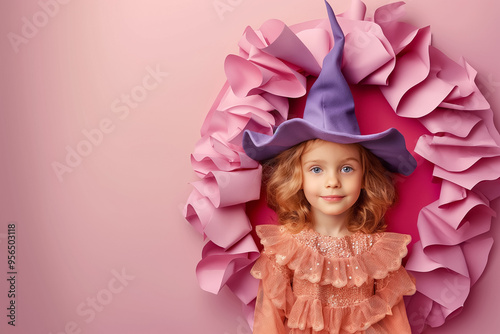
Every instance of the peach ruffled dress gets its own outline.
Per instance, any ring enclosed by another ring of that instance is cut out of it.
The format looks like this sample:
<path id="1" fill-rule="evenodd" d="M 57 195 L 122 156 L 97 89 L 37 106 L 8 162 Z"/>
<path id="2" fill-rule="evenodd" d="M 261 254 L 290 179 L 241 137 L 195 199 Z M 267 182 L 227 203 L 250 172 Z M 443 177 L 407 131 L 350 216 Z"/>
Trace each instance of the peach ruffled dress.
<path id="1" fill-rule="evenodd" d="M 296 234 L 291 234 L 284 226 L 272 225 L 259 225 L 256 230 L 264 249 L 251 272 L 254 277 L 261 280 L 255 310 L 254 334 L 295 333 L 341 334 L 354 333 L 379 333 L 400 334 L 411 333 L 406 314 L 403 296 L 415 294 L 415 282 L 401 264 L 402 259 L 407 253 L 407 244 L 411 241 L 411 236 L 387 232 L 372 234 L 366 234 L 359 232 L 349 236 L 339 238 L 324 236 L 311 229 L 305 229 Z"/>

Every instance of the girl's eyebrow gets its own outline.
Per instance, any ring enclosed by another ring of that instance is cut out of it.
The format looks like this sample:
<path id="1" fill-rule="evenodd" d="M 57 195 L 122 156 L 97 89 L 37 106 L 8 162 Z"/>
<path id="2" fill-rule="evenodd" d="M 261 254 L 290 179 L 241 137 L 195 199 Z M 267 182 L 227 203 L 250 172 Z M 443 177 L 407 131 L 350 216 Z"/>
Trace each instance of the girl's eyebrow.
<path id="1" fill-rule="evenodd" d="M 326 160 L 320 159 L 311 159 L 309 160 L 304 160 L 302 163 L 302 165 L 311 164 L 319 164 L 326 163 Z"/>
<path id="2" fill-rule="evenodd" d="M 315 163 L 326 163 L 326 160 L 320 159 L 315 159 L 311 160 L 308 160 L 304 161 L 304 164 Z M 340 165 L 341 164 L 345 163 L 351 160 L 356 161 L 354 162 L 360 163 L 360 162 L 357 158 L 353 157 L 348 157 L 340 161 Z"/>
<path id="3" fill-rule="evenodd" d="M 349 157 L 343 160 L 342 161 L 342 162 L 346 162 L 352 160 L 358 163 L 360 163 L 360 160 L 354 157 Z"/>

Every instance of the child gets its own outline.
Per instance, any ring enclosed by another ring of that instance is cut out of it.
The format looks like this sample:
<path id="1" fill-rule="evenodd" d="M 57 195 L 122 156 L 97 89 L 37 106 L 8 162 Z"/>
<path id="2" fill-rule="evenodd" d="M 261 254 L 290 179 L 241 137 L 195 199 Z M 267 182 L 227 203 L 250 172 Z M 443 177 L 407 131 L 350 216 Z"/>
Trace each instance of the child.
<path id="1" fill-rule="evenodd" d="M 246 131 L 243 140 L 243 147 L 249 156 L 264 163 L 269 206 L 277 212 L 280 225 L 259 225 L 256 230 L 265 248 L 252 270 L 252 275 L 261 280 L 255 310 L 254 333 L 383 333 L 398 334 L 411 333 L 402 296 L 415 293 L 414 281 L 400 264 L 406 254 L 410 236 L 384 232 L 384 213 L 394 203 L 396 194 L 388 172 L 411 173 L 417 164 L 406 148 L 403 136 L 394 128 L 377 134 L 361 135 L 354 112 L 354 104 L 349 88 L 340 70 L 343 50 L 344 38 L 331 7 L 327 4 L 335 45 L 324 60 L 322 71 L 309 92 L 303 118 L 287 120 L 278 127 L 272 136 Z"/>

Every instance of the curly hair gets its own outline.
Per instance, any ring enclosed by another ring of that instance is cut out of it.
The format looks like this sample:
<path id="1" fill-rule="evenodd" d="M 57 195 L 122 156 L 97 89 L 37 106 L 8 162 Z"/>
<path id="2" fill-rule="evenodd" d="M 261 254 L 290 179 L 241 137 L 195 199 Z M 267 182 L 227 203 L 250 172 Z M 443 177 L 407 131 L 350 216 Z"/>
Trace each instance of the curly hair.
<path id="1" fill-rule="evenodd" d="M 267 199 L 269 207 L 277 213 L 279 223 L 285 225 L 292 233 L 296 233 L 308 226 L 312 228 L 311 207 L 306 199 L 302 189 L 302 174 L 301 157 L 310 145 L 321 139 L 314 139 L 299 144 L 283 152 L 277 156 L 263 163 L 263 179 L 267 192 Z M 363 171 L 362 190 L 357 202 L 350 208 L 347 218 L 347 227 L 351 232 L 360 231 L 366 233 L 372 233 L 384 231 L 386 227 L 384 217 L 387 210 L 395 203 L 397 195 L 392 178 L 392 174 L 386 170 L 379 159 L 371 152 L 359 144 L 351 144 L 356 146 L 359 150 Z"/>

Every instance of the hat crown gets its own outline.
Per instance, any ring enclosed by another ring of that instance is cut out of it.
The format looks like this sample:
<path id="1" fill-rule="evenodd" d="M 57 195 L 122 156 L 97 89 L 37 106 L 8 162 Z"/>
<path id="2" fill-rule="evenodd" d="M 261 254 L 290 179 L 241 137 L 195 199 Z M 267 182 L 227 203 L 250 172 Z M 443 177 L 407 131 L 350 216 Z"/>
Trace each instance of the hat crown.
<path id="1" fill-rule="evenodd" d="M 339 133 L 360 134 L 359 126 L 356 118 L 353 98 L 349 86 L 344 77 L 341 71 L 342 60 L 345 38 L 331 7 L 325 0 L 334 40 L 334 45 L 330 52 L 324 57 L 322 70 L 316 81 L 311 88 L 308 95 L 304 111 L 303 119 L 323 129 Z"/>

